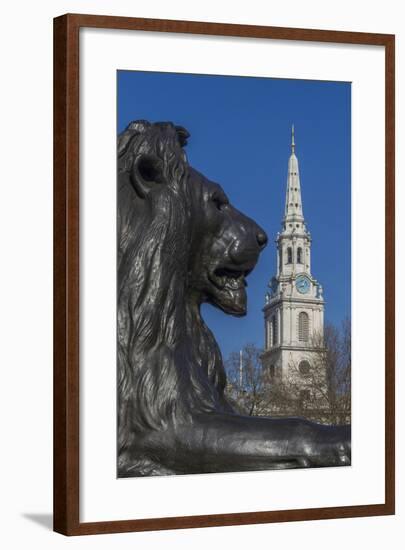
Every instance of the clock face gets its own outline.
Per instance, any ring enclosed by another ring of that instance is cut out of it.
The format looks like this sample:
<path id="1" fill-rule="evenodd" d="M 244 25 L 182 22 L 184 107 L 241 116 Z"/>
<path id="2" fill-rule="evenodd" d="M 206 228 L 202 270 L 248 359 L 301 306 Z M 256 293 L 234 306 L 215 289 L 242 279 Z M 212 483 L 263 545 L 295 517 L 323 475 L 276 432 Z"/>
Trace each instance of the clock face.
<path id="1" fill-rule="evenodd" d="M 302 294 L 306 294 L 309 291 L 310 287 L 310 281 L 305 277 L 301 276 L 296 279 L 296 287 L 298 291 Z"/>

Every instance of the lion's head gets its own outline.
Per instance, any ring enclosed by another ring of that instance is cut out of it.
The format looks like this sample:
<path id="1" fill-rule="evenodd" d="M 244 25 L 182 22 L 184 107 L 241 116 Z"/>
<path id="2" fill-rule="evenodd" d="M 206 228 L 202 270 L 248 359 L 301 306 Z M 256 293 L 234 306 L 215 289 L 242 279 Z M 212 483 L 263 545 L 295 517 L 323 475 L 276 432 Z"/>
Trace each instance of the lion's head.
<path id="1" fill-rule="evenodd" d="M 256 264 L 260 252 L 267 243 L 267 237 L 264 231 L 251 220 L 233 207 L 220 185 L 209 180 L 189 166 L 188 180 L 192 190 L 193 202 L 193 244 L 191 248 L 188 288 L 198 294 L 198 302 L 207 301 L 220 308 L 227 313 L 238 316 L 246 314 L 246 278 Z"/>
<path id="2" fill-rule="evenodd" d="M 246 277 L 256 264 L 260 252 L 267 242 L 266 234 L 258 225 L 233 207 L 221 187 L 203 176 L 189 165 L 183 148 L 189 135 L 185 128 L 168 123 L 150 123 L 146 121 L 135 121 L 118 137 L 118 356 L 119 378 L 119 438 L 121 449 L 127 445 L 131 435 L 167 424 L 175 418 L 227 407 L 223 395 L 226 378 L 219 350 L 211 333 L 200 317 L 199 308 L 202 302 L 209 302 L 226 312 L 237 316 L 246 314 Z"/>

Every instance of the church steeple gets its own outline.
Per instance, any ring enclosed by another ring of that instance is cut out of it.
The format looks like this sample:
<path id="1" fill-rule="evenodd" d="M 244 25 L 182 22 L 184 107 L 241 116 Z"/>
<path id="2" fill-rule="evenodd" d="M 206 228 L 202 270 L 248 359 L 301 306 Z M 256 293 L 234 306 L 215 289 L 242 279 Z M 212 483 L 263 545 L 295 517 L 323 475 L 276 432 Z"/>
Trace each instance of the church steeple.
<path id="1" fill-rule="evenodd" d="M 268 369 L 274 383 L 285 380 L 292 380 L 308 392 L 306 375 L 312 364 L 316 365 L 319 361 L 317 353 L 312 346 L 313 339 L 323 335 L 324 316 L 324 303 L 321 286 L 311 273 L 311 236 L 306 226 L 303 214 L 298 160 L 295 153 L 296 149 L 294 126 L 291 127 L 291 151 L 288 163 L 287 185 L 285 207 L 281 230 L 276 236 L 277 256 L 277 269 L 269 284 L 270 292 L 267 292 L 263 309 L 265 325 L 265 350 L 263 356 L 263 366 Z"/>
<path id="2" fill-rule="evenodd" d="M 294 125 L 292 125 L 291 136 L 291 153 L 288 164 L 287 185 L 285 207 L 285 213 L 283 221 L 284 225 L 288 227 L 288 224 L 304 223 L 304 220 L 302 206 L 300 181 L 298 160 L 295 154 L 295 144 Z"/>
<path id="3" fill-rule="evenodd" d="M 306 225 L 303 213 L 298 159 L 295 153 L 296 147 L 294 125 L 292 125 L 291 132 L 291 152 L 288 162 L 286 194 L 284 215 L 282 221 L 282 230 L 277 236 L 277 241 L 279 256 L 277 275 L 278 277 L 296 275 L 299 273 L 306 273 L 310 276 L 311 268 L 310 259 L 311 237 Z"/>

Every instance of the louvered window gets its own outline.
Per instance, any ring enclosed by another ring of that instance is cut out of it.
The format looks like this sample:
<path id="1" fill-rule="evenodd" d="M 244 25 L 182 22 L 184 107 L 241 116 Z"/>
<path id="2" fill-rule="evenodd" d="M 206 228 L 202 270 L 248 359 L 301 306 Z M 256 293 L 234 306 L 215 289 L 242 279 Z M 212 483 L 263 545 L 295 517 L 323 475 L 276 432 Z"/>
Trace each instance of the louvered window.
<path id="1" fill-rule="evenodd" d="M 273 346 L 277 345 L 278 341 L 277 335 L 278 329 L 277 324 L 277 320 L 275 314 L 272 318 L 272 346 Z"/>
<path id="2" fill-rule="evenodd" d="M 302 311 L 299 315 L 298 322 L 298 335 L 299 341 L 307 342 L 309 338 L 309 318 L 307 313 Z"/>

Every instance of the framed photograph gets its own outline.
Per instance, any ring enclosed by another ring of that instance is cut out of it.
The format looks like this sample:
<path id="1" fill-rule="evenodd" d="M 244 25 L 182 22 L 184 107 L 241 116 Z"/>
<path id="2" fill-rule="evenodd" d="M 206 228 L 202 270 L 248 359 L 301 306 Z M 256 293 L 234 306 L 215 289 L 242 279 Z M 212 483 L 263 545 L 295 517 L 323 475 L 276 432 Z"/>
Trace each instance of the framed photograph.
<path id="1" fill-rule="evenodd" d="M 75 535 L 277 522 L 394 514 L 394 269 L 394 35 L 70 14 L 54 19 L 54 530 L 66 535 Z"/>

